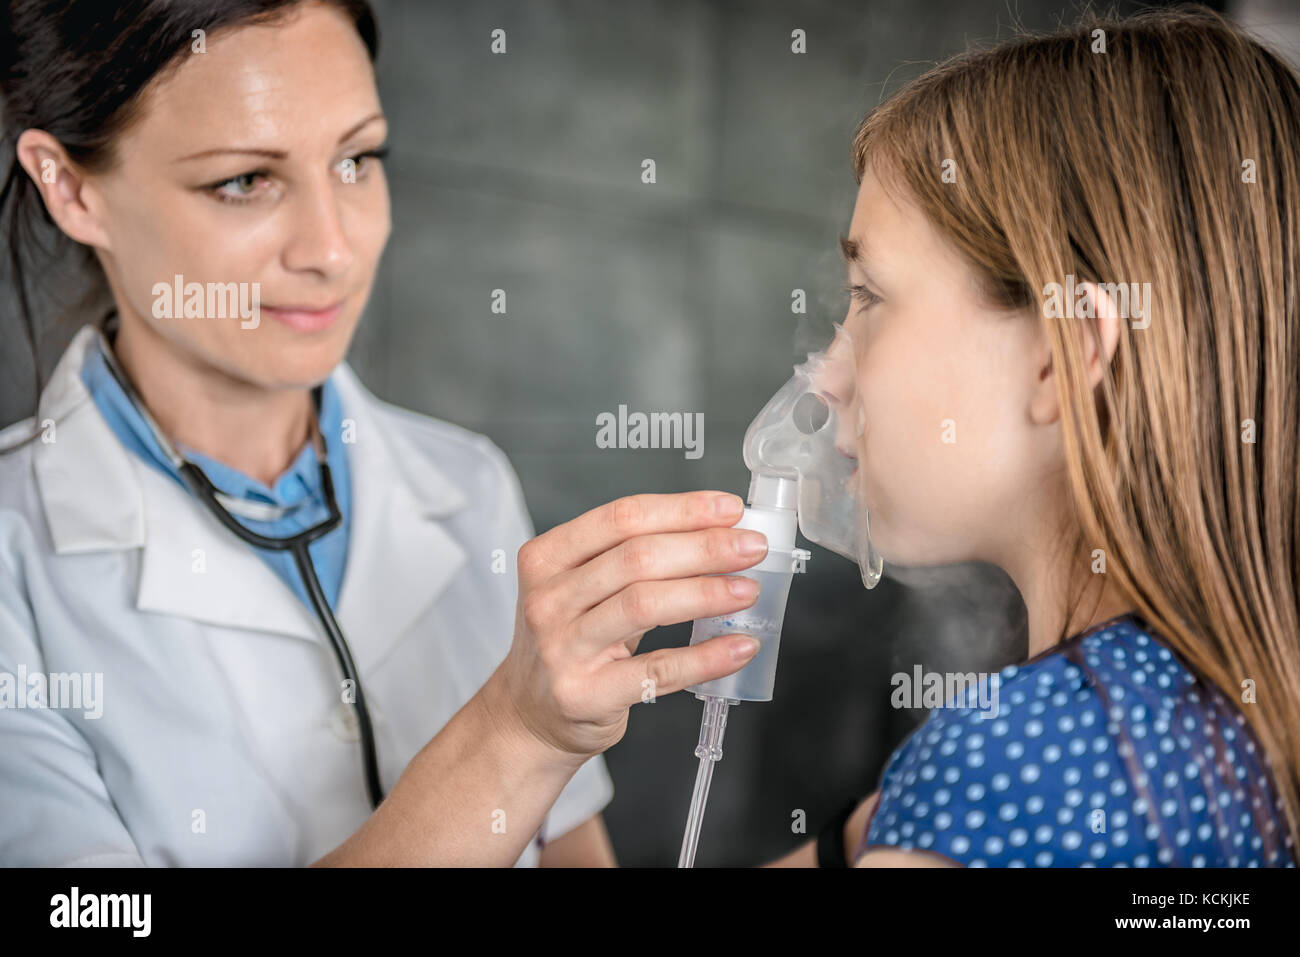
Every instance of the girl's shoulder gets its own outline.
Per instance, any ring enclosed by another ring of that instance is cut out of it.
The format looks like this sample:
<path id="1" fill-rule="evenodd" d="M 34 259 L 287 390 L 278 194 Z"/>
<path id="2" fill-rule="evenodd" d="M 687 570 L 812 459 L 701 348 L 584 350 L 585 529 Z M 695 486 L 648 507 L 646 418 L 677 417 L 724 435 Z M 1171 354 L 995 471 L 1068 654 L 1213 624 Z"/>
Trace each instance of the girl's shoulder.
<path id="1" fill-rule="evenodd" d="M 1023 664 L 1006 668 L 937 709 L 895 752 L 882 775 L 880 800 L 859 853 L 874 844 L 929 851 L 971 866 L 1295 866 L 1266 757 L 1239 708 L 1184 663 L 1137 615 L 1125 615 L 1078 635 Z"/>

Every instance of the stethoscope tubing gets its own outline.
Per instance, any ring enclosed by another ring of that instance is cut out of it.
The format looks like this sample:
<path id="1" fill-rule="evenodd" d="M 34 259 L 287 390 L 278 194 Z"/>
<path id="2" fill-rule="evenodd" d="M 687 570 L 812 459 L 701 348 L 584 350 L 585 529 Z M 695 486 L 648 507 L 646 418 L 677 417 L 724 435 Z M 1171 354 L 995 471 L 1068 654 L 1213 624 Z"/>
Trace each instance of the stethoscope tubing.
<path id="1" fill-rule="evenodd" d="M 319 461 L 323 494 L 330 514 L 325 520 L 293 536 L 273 538 L 252 531 L 239 522 L 219 501 L 219 492 L 199 467 L 181 456 L 173 447 L 149 414 L 110 349 L 103 349 L 108 367 L 192 492 L 224 526 L 249 545 L 266 550 L 290 552 L 319 621 L 327 637 L 345 680 L 350 681 L 353 694 L 352 705 L 357 716 L 367 789 L 372 806 L 377 809 L 385 797 L 380 780 L 374 731 L 358 672 L 348 644 L 324 594 L 309 553 L 309 544 L 339 527 L 342 520 L 327 459 L 327 447 L 324 435 L 320 436 L 322 449 Z M 313 394 L 319 414 L 320 398 L 317 389 Z"/>
<path id="2" fill-rule="evenodd" d="M 354 697 L 353 704 L 358 721 L 368 793 L 373 807 L 377 808 L 385 796 L 379 778 L 377 752 L 371 720 L 357 669 L 348 644 L 324 594 L 309 553 L 309 544 L 335 529 L 341 521 L 330 470 L 323 458 L 320 462 L 323 492 L 331 514 L 325 520 L 293 536 L 278 538 L 263 536 L 243 526 L 217 500 L 217 490 L 200 468 L 185 460 L 179 470 L 190 489 L 219 521 L 243 541 L 257 548 L 290 552 L 318 618 L 328 638 L 345 680 L 350 681 Z"/>

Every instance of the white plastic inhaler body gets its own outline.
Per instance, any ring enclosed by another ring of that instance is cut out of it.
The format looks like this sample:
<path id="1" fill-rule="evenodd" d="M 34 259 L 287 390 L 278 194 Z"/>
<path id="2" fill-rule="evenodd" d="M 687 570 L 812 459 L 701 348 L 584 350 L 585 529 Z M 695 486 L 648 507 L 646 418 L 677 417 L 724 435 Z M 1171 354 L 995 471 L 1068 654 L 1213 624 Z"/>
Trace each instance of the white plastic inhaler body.
<path id="1" fill-rule="evenodd" d="M 748 427 L 744 443 L 744 459 L 751 472 L 748 505 L 735 527 L 757 530 L 767 535 L 769 550 L 762 562 L 736 573 L 757 580 L 761 589 L 755 604 L 735 613 L 694 621 L 691 645 L 725 634 L 742 633 L 756 637 L 761 647 L 751 662 L 735 673 L 687 688 L 699 697 L 719 697 L 734 702 L 772 700 L 783 619 L 792 577 L 812 555 L 794 545 L 796 525 L 807 539 L 858 563 L 865 588 L 874 588 L 881 576 L 883 562 L 870 543 L 868 517 L 855 457 L 861 425 L 855 385 L 854 352 L 846 332 L 842 329 L 827 351 L 809 354 Z"/>

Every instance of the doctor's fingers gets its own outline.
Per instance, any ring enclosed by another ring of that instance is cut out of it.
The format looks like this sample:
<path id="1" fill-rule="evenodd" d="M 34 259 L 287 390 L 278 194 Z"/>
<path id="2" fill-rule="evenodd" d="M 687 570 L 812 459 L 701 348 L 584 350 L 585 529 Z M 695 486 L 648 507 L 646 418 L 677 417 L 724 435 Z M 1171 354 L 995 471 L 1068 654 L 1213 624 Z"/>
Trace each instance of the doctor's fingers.
<path id="1" fill-rule="evenodd" d="M 650 703 L 657 697 L 675 692 L 700 683 L 732 674 L 751 661 L 758 647 L 757 641 L 743 634 L 727 634 L 690 646 L 657 650 L 610 663 L 599 672 L 599 697 L 613 696 L 602 703 L 611 708 L 625 709 L 636 703 Z M 743 642 L 751 642 L 754 648 L 737 655 L 737 646 Z"/>
<path id="2" fill-rule="evenodd" d="M 521 586 L 540 582 L 559 573 L 578 567 L 630 538 L 656 533 L 686 531 L 718 526 L 734 525 L 743 512 L 743 501 L 736 495 L 715 490 L 671 494 L 640 494 L 623 497 L 591 510 L 528 541 L 520 548 L 517 559 Z"/>
<path id="3" fill-rule="evenodd" d="M 643 634 L 653 628 L 731 613 L 750 607 L 757 599 L 757 582 L 738 576 L 703 576 L 692 578 L 664 581 L 642 581 L 631 584 L 581 616 L 575 621 L 566 651 L 580 660 L 592 659 L 617 642 L 623 642 L 627 651 L 633 651 Z"/>
<path id="4" fill-rule="evenodd" d="M 741 571 L 761 561 L 768 549 L 766 537 L 758 531 L 718 527 L 696 531 L 643 535 L 628 540 L 575 569 L 558 575 L 542 587 L 553 592 L 556 612 L 563 617 L 576 618 L 635 582 L 683 579 L 698 575 Z"/>

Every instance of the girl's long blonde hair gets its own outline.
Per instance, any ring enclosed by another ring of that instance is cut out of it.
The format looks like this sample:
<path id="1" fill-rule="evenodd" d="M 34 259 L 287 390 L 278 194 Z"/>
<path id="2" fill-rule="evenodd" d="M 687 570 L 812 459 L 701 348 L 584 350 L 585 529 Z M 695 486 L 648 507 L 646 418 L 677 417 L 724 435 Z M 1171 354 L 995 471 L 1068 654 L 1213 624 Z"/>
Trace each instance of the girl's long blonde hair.
<path id="1" fill-rule="evenodd" d="M 900 188 L 971 263 L 991 304 L 1037 316 L 1049 338 L 1062 393 L 1064 443 L 1078 535 L 1067 544 L 1083 581 L 1096 548 L 1104 553 L 1105 573 L 1169 646 L 1238 705 L 1267 753 L 1293 841 L 1300 845 L 1300 505 L 1300 79 L 1284 61 L 1230 22 L 1202 7 L 1184 7 L 1120 19 L 1089 15 L 1078 25 L 1045 36 L 1027 35 L 952 58 L 905 87 L 864 119 L 853 140 L 854 171 L 859 182 L 868 164 L 893 188 Z M 1096 330 L 1088 319 L 1046 319 L 1041 297 L 1072 275 L 1075 283 L 1151 283 L 1145 317 L 1120 322 L 1120 339 L 1108 374 L 1095 392 L 1088 384 L 1081 330 Z"/>

